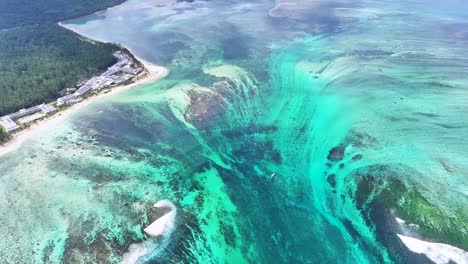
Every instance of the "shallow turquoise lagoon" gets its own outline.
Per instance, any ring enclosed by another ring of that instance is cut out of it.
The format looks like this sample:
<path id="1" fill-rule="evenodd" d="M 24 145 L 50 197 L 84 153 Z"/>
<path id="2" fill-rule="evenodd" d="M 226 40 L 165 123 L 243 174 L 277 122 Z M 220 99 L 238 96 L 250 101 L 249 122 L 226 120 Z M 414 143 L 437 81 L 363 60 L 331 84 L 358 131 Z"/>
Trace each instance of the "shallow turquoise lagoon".
<path id="1" fill-rule="evenodd" d="M 460 1 L 375 1 L 210 1 L 130 0 L 122 5 L 94 15 L 66 22 L 67 27 L 93 39 L 120 43 L 148 61 L 167 67 L 172 72 L 165 79 L 123 92 L 96 103 L 54 125 L 45 127 L 18 148 L 0 156 L 0 212 L 2 216 L 0 253 L 7 262 L 58 263 L 277 263 L 431 263 L 425 256 L 412 253 L 398 240 L 395 216 L 419 226 L 417 232 L 421 238 L 453 245 L 468 251 L 468 89 L 468 37 L 467 4 Z M 177 206 L 176 229 L 170 234 L 154 240 L 141 231 L 162 214 L 151 205 L 166 198 Z"/>

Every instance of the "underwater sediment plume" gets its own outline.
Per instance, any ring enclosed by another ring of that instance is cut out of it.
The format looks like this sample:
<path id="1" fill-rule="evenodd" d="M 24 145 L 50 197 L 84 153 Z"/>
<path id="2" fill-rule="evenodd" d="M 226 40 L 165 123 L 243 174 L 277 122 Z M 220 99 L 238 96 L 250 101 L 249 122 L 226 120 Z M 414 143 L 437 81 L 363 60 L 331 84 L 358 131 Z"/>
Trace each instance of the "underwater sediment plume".
<path id="1" fill-rule="evenodd" d="M 184 1 L 128 0 L 123 4 L 96 14 L 63 22 L 64 26 L 92 39 L 121 44 L 143 59 L 168 69 L 171 73 L 163 79 L 109 96 L 51 125 L 45 125 L 22 143 L 0 155 L 0 212 L 2 216 L 0 254 L 4 263 L 376 263 L 468 263 L 468 86 L 468 60 L 462 55 L 468 53 L 468 4 L 457 1 L 346 1 L 342 0 L 314 1 Z"/>

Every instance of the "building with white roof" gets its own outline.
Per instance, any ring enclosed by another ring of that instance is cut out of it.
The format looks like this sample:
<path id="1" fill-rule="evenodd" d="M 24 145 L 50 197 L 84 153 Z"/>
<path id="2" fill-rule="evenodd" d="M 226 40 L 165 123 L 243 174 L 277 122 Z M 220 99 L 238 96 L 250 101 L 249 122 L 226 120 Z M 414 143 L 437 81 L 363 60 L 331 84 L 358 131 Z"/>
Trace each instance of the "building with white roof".
<path id="1" fill-rule="evenodd" d="M 40 105 L 39 106 L 39 107 L 45 115 L 50 115 L 56 112 L 57 112 L 57 110 L 49 104 L 42 104 Z"/>
<path id="2" fill-rule="evenodd" d="M 21 130 L 21 126 L 20 128 L 9 116 L 3 116 L 5 117 L 0 117 L 0 126 L 1 126 L 9 133 L 15 132 L 16 131 Z"/>
<path id="3" fill-rule="evenodd" d="M 59 106 L 67 104 L 71 104 L 75 103 L 79 101 L 78 97 L 74 94 L 70 94 L 72 95 L 68 95 L 58 98 L 57 101 L 57 105 Z"/>
<path id="4" fill-rule="evenodd" d="M 13 113 L 9 115 L 8 115 L 10 119 L 15 120 L 16 120 L 22 117 L 33 114 L 42 110 L 41 109 L 39 106 L 35 106 L 26 109 L 22 109 L 17 112 Z"/>
<path id="5" fill-rule="evenodd" d="M 19 123 L 23 124 L 23 125 L 37 120 L 42 118 L 46 116 L 44 113 L 35 113 L 35 114 L 23 117 L 19 119 L 18 120 Z"/>

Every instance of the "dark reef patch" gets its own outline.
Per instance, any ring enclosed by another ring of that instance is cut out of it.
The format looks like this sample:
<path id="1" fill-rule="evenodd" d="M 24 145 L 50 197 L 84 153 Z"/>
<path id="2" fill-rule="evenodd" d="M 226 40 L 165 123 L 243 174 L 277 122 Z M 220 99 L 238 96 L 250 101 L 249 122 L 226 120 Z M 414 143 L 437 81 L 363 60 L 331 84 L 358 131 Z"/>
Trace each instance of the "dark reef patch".
<path id="1" fill-rule="evenodd" d="M 327 177 L 327 181 L 332 188 L 335 188 L 336 186 L 336 176 L 335 174 L 331 174 Z"/>
<path id="2" fill-rule="evenodd" d="M 362 159 L 363 157 L 364 156 L 360 154 L 356 154 L 358 155 L 354 155 L 352 158 L 352 161 L 358 161 Z"/>
<path id="3" fill-rule="evenodd" d="M 386 246 L 389 251 L 390 255 L 395 262 L 399 264 L 427 264 L 434 263 L 428 258 L 424 255 L 415 253 L 409 250 L 406 246 L 400 239 L 397 235 L 400 231 L 399 226 L 394 217 L 389 210 L 377 205 L 374 205 L 371 210 L 365 213 L 369 215 L 369 221 L 372 222 L 376 230 L 376 235 L 379 242 Z"/>
<path id="4" fill-rule="evenodd" d="M 327 159 L 330 161 L 334 161 L 334 162 L 342 160 L 344 157 L 345 146 L 344 145 L 341 145 L 331 148 L 327 157 Z"/>
<path id="5" fill-rule="evenodd" d="M 210 93 L 198 91 L 196 89 L 192 89 L 189 93 L 190 99 L 190 104 L 187 110 L 184 114 L 184 117 L 186 121 L 191 123 L 197 127 L 203 130 L 220 123 L 224 118 L 225 113 L 224 106 L 224 100 L 219 94 L 215 93 Z"/>
<path id="6" fill-rule="evenodd" d="M 358 188 L 355 194 L 356 206 L 363 212 L 363 216 L 369 221 L 368 212 L 376 208 L 380 208 L 393 211 L 395 215 L 410 223 L 419 225 L 418 234 L 429 240 L 452 245 L 467 250 L 468 248 L 468 238 L 464 234 L 468 229 L 468 215 L 461 208 L 454 211 L 455 216 L 449 215 L 430 202 L 410 183 L 405 183 L 394 176 L 406 173 L 416 174 L 419 173 L 409 168 L 403 167 L 398 168 L 386 166 L 374 166 L 358 170 L 355 176 Z"/>

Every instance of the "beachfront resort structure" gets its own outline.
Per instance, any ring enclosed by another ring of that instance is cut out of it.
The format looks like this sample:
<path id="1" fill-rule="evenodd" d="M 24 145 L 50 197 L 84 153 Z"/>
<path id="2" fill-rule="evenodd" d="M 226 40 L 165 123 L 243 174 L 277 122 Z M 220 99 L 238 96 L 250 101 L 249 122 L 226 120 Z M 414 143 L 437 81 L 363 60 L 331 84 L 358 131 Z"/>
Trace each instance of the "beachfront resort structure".
<path id="1" fill-rule="evenodd" d="M 0 125 L 9 133 L 11 133 L 17 131 L 21 129 L 10 117 L 6 116 L 2 117 L 0 117 Z"/>
<path id="2" fill-rule="evenodd" d="M 118 59 L 117 63 L 108 68 L 105 72 L 97 76 L 93 77 L 78 87 L 74 93 L 63 96 L 57 99 L 55 103 L 43 104 L 20 110 L 17 112 L 1 117 L 0 118 L 0 124 L 8 133 L 12 133 L 21 130 L 21 125 L 27 125 L 27 124 L 58 112 L 54 106 L 60 106 L 73 104 L 82 100 L 80 99 L 91 91 L 98 91 L 105 88 L 118 85 L 128 81 L 143 71 L 143 67 L 127 53 L 122 51 L 116 51 L 113 55 Z"/>
<path id="3" fill-rule="evenodd" d="M 80 97 L 85 95 L 91 91 L 97 91 L 102 89 L 108 87 L 121 84 L 129 80 L 135 76 L 143 70 L 142 66 L 138 66 L 132 58 L 127 54 L 121 51 L 118 51 L 113 54 L 118 59 L 117 63 L 110 67 L 103 73 L 90 79 L 82 85 L 72 94 L 66 95 L 57 99 L 57 106 L 69 104 L 73 104 L 81 100 Z"/>
<path id="4" fill-rule="evenodd" d="M 6 116 L 0 117 L 0 125 L 9 133 L 15 132 L 21 129 L 21 128 L 15 121 L 19 122 L 21 124 L 26 125 L 26 124 L 42 118 L 48 115 L 55 114 L 56 110 L 52 105 L 48 104 L 42 104 L 37 106 L 36 106 L 25 109 L 22 109 L 12 114 Z"/>

